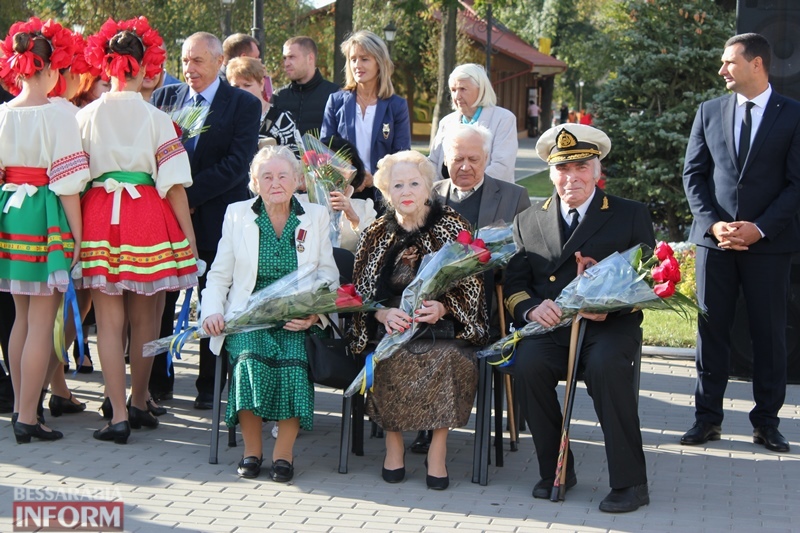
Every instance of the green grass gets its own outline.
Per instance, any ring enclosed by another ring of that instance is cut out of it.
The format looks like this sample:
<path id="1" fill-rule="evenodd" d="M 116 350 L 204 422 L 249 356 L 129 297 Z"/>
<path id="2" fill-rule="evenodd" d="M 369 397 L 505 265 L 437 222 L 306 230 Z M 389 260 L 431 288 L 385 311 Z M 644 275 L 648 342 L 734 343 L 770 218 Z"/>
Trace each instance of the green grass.
<path id="1" fill-rule="evenodd" d="M 644 341 L 644 345 L 688 348 L 694 348 L 696 344 L 696 337 L 697 319 L 693 316 L 690 320 L 686 320 L 672 311 L 650 310 L 644 310 L 644 320 L 642 324 Z"/>
<path id="2" fill-rule="evenodd" d="M 549 177 L 549 170 L 545 170 L 517 181 L 516 183 L 524 187 L 528 190 L 529 196 L 540 197 L 548 197 L 552 195 L 553 191 L 553 185 Z"/>

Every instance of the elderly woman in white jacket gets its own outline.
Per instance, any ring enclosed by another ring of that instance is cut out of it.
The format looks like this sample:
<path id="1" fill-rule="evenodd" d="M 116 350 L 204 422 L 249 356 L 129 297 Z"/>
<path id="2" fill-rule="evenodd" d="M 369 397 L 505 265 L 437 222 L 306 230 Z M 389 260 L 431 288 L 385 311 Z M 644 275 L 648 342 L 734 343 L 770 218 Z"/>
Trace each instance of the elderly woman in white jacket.
<path id="1" fill-rule="evenodd" d="M 443 144 L 449 129 L 457 123 L 481 124 L 492 132 L 493 139 L 485 174 L 493 178 L 513 183 L 518 146 L 517 127 L 517 120 L 514 114 L 507 109 L 497 106 L 497 97 L 484 68 L 476 64 L 470 63 L 457 66 L 450 75 L 448 82 L 450 90 L 454 112 L 444 117 L 439 123 L 437 133 L 431 144 L 429 158 L 434 164 L 437 170 L 437 179 L 442 179 L 442 165 L 444 161 Z"/>
<path id="2" fill-rule="evenodd" d="M 306 329 L 326 326 L 325 318 L 317 315 L 289 321 L 282 327 L 224 336 L 220 335 L 226 320 L 245 305 L 252 293 L 307 264 L 314 265 L 318 282 L 338 283 L 339 274 L 333 258 L 329 234 L 329 215 L 324 207 L 301 202 L 293 196 L 300 170 L 299 163 L 289 148 L 269 146 L 259 151 L 250 166 L 251 189 L 258 194 L 257 198 L 228 206 L 216 258 L 211 268 L 201 302 L 203 328 L 212 335 L 211 350 L 219 355 L 224 344 L 232 370 L 225 423 L 232 427 L 240 423 L 244 442 L 244 454 L 236 472 L 242 477 L 253 478 L 259 476 L 262 459 L 261 420 L 277 420 L 280 431 L 273 450 L 270 477 L 276 482 L 287 482 L 293 478 L 293 446 L 299 429 L 312 430 L 314 403 L 314 390 L 307 373 L 308 365 L 304 345 Z"/>

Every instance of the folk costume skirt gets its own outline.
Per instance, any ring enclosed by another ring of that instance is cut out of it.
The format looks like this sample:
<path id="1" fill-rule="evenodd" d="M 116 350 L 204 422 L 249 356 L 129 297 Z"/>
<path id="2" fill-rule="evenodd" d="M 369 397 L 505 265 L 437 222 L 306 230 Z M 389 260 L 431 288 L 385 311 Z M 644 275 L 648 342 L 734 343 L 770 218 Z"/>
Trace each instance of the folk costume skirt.
<path id="1" fill-rule="evenodd" d="M 109 172 L 94 180 L 91 189 L 82 197 L 83 237 L 80 254 L 82 273 L 81 287 L 98 289 L 109 295 L 120 295 L 126 290 L 149 296 L 161 290 L 183 290 L 197 285 L 197 265 L 189 244 L 168 201 L 160 197 L 149 174 L 138 172 Z"/>
<path id="2" fill-rule="evenodd" d="M 16 294 L 33 295 L 52 295 L 54 290 L 65 291 L 69 281 L 69 273 L 74 251 L 74 239 L 62 205 L 57 195 L 50 190 L 47 169 L 41 168 L 7 167 L 5 171 L 5 183 L 0 191 L 0 277 L 0 290 Z"/>

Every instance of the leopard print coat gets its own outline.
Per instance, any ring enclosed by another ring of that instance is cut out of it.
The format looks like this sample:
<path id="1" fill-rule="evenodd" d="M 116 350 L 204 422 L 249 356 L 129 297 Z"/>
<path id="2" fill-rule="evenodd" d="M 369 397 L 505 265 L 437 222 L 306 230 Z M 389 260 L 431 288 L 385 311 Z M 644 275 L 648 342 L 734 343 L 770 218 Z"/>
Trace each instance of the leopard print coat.
<path id="1" fill-rule="evenodd" d="M 353 278 L 357 291 L 366 299 L 380 298 L 385 292 L 385 285 L 391 275 L 395 261 L 411 247 L 417 247 L 421 256 L 436 251 L 448 242 L 454 241 L 461 230 L 470 230 L 469 223 L 451 208 L 434 201 L 423 227 L 409 233 L 398 224 L 394 212 L 390 210 L 366 229 L 362 236 L 356 253 Z M 472 276 L 465 279 L 438 299 L 446 308 L 448 318 L 452 318 L 456 326 L 456 338 L 465 340 L 476 346 L 487 343 L 489 331 L 482 276 Z M 352 353 L 361 354 L 365 351 L 371 334 L 378 326 L 373 313 L 356 313 L 348 332 Z"/>

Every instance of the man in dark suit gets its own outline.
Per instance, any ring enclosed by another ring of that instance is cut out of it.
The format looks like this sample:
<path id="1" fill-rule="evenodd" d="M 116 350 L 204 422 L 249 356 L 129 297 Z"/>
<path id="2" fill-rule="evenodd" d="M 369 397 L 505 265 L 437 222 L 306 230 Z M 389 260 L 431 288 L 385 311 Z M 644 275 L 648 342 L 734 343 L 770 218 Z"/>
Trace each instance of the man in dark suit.
<path id="1" fill-rule="evenodd" d="M 610 140 L 602 131 L 586 125 L 564 124 L 545 131 L 537 144 L 537 152 L 550 166 L 550 176 L 557 192 L 545 201 L 536 203 L 515 218 L 514 225 L 515 239 L 521 249 L 506 268 L 505 304 L 515 323 L 521 325 L 534 321 L 549 327 L 559 324 L 561 311 L 554 301 L 565 286 L 577 276 L 576 252 L 598 261 L 617 251 L 623 251 L 638 244 L 654 245 L 654 235 L 649 213 L 645 205 L 606 194 L 596 186 L 601 170 L 600 160 L 610 151 Z M 607 512 L 629 512 L 649 503 L 646 470 L 633 379 L 633 362 L 641 341 L 642 312 L 627 310 L 606 314 L 583 314 L 582 320 L 588 320 L 579 365 L 604 434 L 611 491 L 600 504 L 600 510 Z M 566 379 L 570 327 L 561 327 L 547 333 L 523 339 L 517 346 L 513 370 L 522 412 L 531 429 L 541 477 L 532 490 L 534 498 L 548 498 L 553 486 L 559 448 L 562 415 L 555 389 L 559 380 Z M 573 456 L 570 450 L 566 484 L 567 490 L 577 484 Z"/>
<path id="2" fill-rule="evenodd" d="M 787 363 L 786 328 L 791 254 L 800 250 L 800 103 L 773 92 L 768 80 L 771 53 L 769 44 L 763 36 L 751 33 L 734 36 L 725 45 L 720 73 L 733 94 L 702 103 L 698 110 L 687 149 L 683 176 L 684 186 L 693 216 L 690 241 L 697 244 L 697 290 L 699 302 L 707 308 L 707 315 L 698 319 L 696 408 L 694 425 L 681 439 L 681 444 L 694 445 L 720 439 L 723 416 L 723 399 L 729 372 L 731 327 L 740 287 L 744 295 L 749 318 L 753 352 L 753 391 L 755 406 L 749 415 L 754 442 L 774 451 L 789 452 L 789 443 L 778 430 L 778 414 L 785 398 Z"/>
<path id="3" fill-rule="evenodd" d="M 200 258 L 210 267 L 214 259 L 225 213 L 229 204 L 249 198 L 248 183 L 248 167 L 257 150 L 259 122 L 261 111 L 260 102 L 253 95 L 222 82 L 217 75 L 223 60 L 222 46 L 217 36 L 199 31 L 184 41 L 182 52 L 183 74 L 188 83 L 163 87 L 153 94 L 152 103 L 160 108 L 179 108 L 189 105 L 207 107 L 208 111 L 200 134 L 187 139 L 184 143 L 190 158 L 193 182 L 187 192 Z M 200 369 L 196 385 L 198 393 L 195 403 L 196 409 L 212 409 L 215 359 L 206 339 L 200 342 Z M 201 276 L 198 291 L 205 287 L 206 277 Z M 220 379 L 226 379 L 224 370 Z"/>

